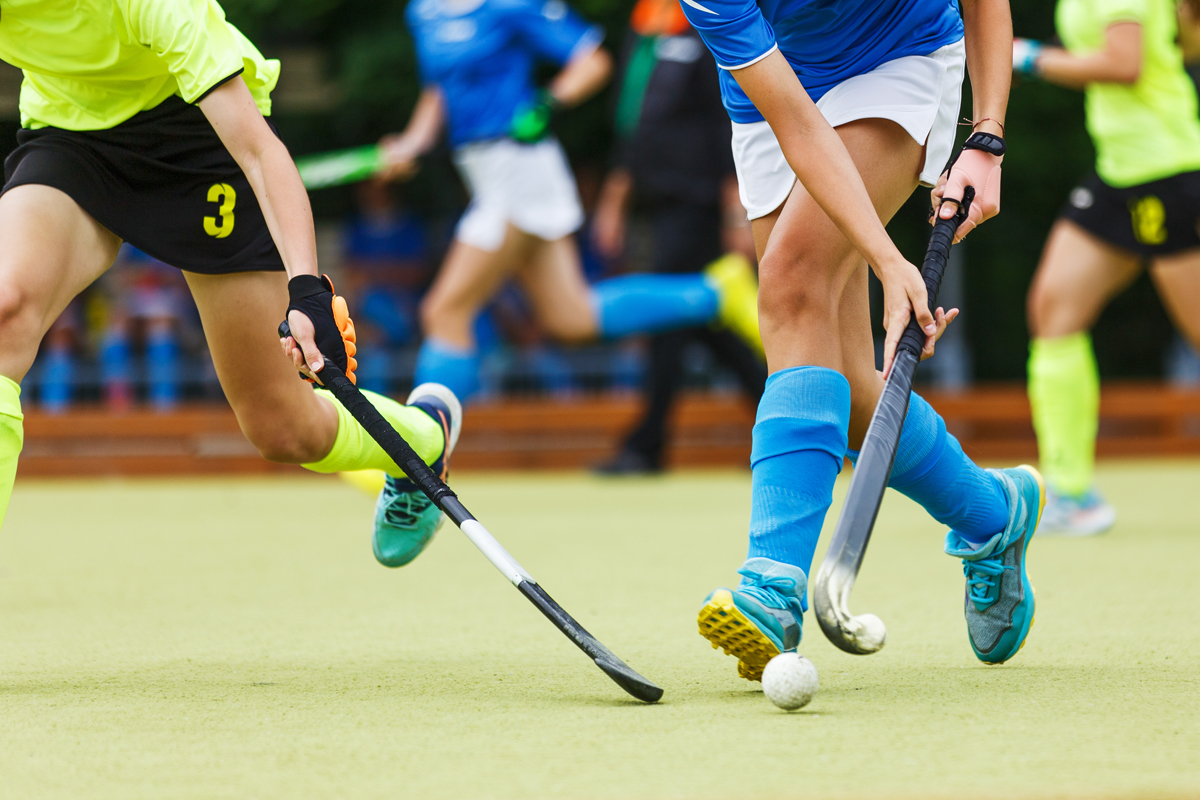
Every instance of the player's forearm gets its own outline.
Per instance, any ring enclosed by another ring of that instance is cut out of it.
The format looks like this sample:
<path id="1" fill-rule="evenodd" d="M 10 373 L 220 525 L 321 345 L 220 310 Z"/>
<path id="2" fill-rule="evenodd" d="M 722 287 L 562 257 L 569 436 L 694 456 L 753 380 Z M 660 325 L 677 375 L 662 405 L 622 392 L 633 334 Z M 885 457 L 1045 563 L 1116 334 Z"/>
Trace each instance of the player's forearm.
<path id="1" fill-rule="evenodd" d="M 962 0 L 967 66 L 971 82 L 975 130 L 1002 136 L 1011 82 L 1012 48 L 1012 23 L 1008 0 Z"/>
<path id="2" fill-rule="evenodd" d="M 266 123 L 244 82 L 238 76 L 211 93 L 198 104 L 227 149 L 241 168 L 256 196 L 273 239 L 279 250 L 289 278 L 302 274 L 318 275 L 313 219 L 307 193 L 287 149 Z"/>
<path id="3" fill-rule="evenodd" d="M 733 71 L 733 76 L 770 125 L 778 140 L 786 160 L 811 196 L 877 272 L 908 265 L 887 234 L 871 201 L 860 175 L 842 141 L 810 99 L 784 57 L 776 51 L 749 67 Z"/>
<path id="4" fill-rule="evenodd" d="M 618 168 L 610 172 L 600 190 L 597 206 L 611 212 L 624 215 L 628 208 L 633 192 L 633 183 L 632 176 L 629 170 L 624 168 Z"/>
<path id="5" fill-rule="evenodd" d="M 313 218 L 308 196 L 294 164 L 283 143 L 273 136 L 273 141 L 264 142 L 262 147 L 239 161 L 257 197 L 269 230 L 284 263 L 289 279 L 302 274 L 319 275 Z"/>
<path id="6" fill-rule="evenodd" d="M 440 89 L 428 88 L 422 92 L 404 135 L 421 154 L 429 151 L 436 145 L 444 121 L 445 111 L 444 102 Z"/>
<path id="7" fill-rule="evenodd" d="M 1052 47 L 1043 48 L 1037 56 L 1035 68 L 1037 75 L 1044 80 L 1067 88 L 1082 89 L 1091 83 L 1107 83 L 1132 84 L 1139 80 L 1142 62 L 1142 25 L 1132 22 L 1112 24 L 1106 31 L 1106 44 L 1104 50 L 1086 55 L 1074 55 L 1062 48 Z"/>
<path id="8" fill-rule="evenodd" d="M 557 104 L 564 107 L 571 107 L 582 103 L 596 94 L 606 85 L 612 75 L 613 63 L 611 56 L 602 48 L 596 47 L 589 52 L 577 56 L 568 62 L 549 85 L 549 92 Z"/>

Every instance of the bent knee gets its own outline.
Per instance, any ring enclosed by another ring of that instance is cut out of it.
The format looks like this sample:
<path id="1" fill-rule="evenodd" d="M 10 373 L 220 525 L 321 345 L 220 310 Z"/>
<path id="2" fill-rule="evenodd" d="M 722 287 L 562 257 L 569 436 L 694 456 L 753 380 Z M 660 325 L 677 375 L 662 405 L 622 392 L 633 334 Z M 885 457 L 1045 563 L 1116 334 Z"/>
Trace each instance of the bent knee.
<path id="1" fill-rule="evenodd" d="M 792 321 L 811 319 L 815 321 L 826 322 L 836 319 L 840 301 L 838 293 L 828 278 L 816 264 L 807 263 L 804 258 L 774 257 L 767 253 L 760 267 L 760 280 L 759 303 L 760 325 L 767 327 L 778 327 Z"/>
<path id="2" fill-rule="evenodd" d="M 318 452 L 319 447 L 312 436 L 308 436 L 293 426 L 267 422 L 259 423 L 242 424 L 243 433 L 250 442 L 264 459 L 275 463 L 294 464 L 305 464 L 318 462 L 327 454 Z"/>

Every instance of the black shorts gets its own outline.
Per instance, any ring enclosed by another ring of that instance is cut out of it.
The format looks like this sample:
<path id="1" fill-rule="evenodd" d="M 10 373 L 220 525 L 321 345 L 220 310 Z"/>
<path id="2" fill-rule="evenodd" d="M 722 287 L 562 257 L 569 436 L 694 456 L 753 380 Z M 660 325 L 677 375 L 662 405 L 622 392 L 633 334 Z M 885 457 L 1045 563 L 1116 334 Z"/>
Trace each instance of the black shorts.
<path id="1" fill-rule="evenodd" d="M 249 182 L 200 109 L 175 96 L 111 129 L 79 132 L 55 128 L 21 129 L 17 135 L 19 145 L 5 161 L 5 191 L 21 185 L 38 184 L 60 189 L 107 229 L 154 258 L 181 269 L 209 274 L 285 269 Z"/>
<path id="2" fill-rule="evenodd" d="M 1168 255 L 1200 247 L 1200 236 L 1197 232 L 1197 224 L 1200 220 L 1200 172 L 1188 172 L 1126 188 L 1117 188 L 1106 184 L 1095 173 L 1072 191 L 1061 215 L 1108 243 L 1143 257 Z"/>

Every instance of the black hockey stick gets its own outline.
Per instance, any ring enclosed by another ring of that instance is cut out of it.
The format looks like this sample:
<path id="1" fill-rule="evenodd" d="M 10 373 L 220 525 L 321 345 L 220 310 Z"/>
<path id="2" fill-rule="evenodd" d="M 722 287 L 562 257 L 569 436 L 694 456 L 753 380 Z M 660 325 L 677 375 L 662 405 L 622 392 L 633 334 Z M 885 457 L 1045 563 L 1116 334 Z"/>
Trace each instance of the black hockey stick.
<path id="1" fill-rule="evenodd" d="M 319 374 L 325 386 L 354 417 L 397 465 L 460 529 L 495 567 L 509 579 L 553 624 L 594 661 L 599 668 L 634 698 L 649 703 L 657 702 L 663 695 L 663 689 L 641 676 L 611 652 L 550 597 L 545 591 L 462 504 L 452 490 L 438 477 L 335 364 L 325 359 L 325 365 Z M 285 321 L 279 327 L 280 338 L 292 335 Z"/>
<path id="2" fill-rule="evenodd" d="M 882 620 L 874 614 L 852 615 L 849 610 L 849 595 L 861 566 L 893 464 L 910 397 L 914 374 L 927 336 L 913 317 L 897 346 L 890 373 L 870 422 L 831 543 L 816 576 L 813 592 L 814 610 L 820 626 L 830 641 L 844 651 L 854 654 L 873 654 L 885 645 L 887 630 Z M 921 271 L 927 289 L 930 311 L 936 309 L 936 300 L 955 232 L 966 216 L 974 196 L 974 187 L 967 187 L 957 213 L 950 219 L 938 219 L 935 223 Z"/>

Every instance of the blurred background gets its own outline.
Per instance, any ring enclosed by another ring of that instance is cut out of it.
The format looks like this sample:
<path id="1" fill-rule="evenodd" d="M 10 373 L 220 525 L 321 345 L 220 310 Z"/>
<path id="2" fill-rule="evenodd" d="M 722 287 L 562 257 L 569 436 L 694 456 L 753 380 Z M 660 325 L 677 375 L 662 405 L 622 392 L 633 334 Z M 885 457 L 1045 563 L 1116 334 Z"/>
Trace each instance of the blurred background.
<path id="1" fill-rule="evenodd" d="M 268 469 L 239 438 L 223 401 L 190 298 L 178 272 L 126 246 L 113 269 L 69 308 L 47 336 L 23 392 L 30 414 L 24 472 L 88 471 L 88 452 L 105 453 L 94 468 L 141 471 L 244 468 Z M 1016 78 L 1008 116 L 1003 213 L 959 246 L 941 298 L 965 311 L 918 377 L 968 446 L 984 457 L 1035 453 L 1023 387 L 1028 344 L 1024 299 L 1048 230 L 1070 189 L 1088 172 L 1095 156 L 1084 128 L 1082 93 Z M 470 413 L 461 464 L 484 466 L 587 466 L 601 458 L 636 414 L 645 361 L 644 343 L 636 341 L 565 348 L 543 339 L 517 292 L 505 291 L 479 319 L 477 334 L 485 356 L 484 391 Z M 371 142 L 404 126 L 419 92 L 413 44 L 403 22 L 406 0 L 223 0 L 228 15 L 265 53 L 284 64 L 271 117 L 295 157 Z M 348 297 L 362 343 L 361 386 L 401 396 L 409 388 L 419 335 L 415 310 L 447 246 L 467 198 L 444 147 L 406 184 L 365 183 L 313 192 L 321 265 Z M 1132 394 L 1107 393 L 1100 452 L 1197 451 L 1189 387 L 1200 382 L 1200 359 L 1175 334 L 1145 274 L 1106 309 L 1093 333 L 1101 375 Z M 753 409 L 739 398 L 736 379 L 698 344 L 684 355 L 688 399 L 675 411 L 671 464 L 746 463 Z M 562 116 L 555 128 L 571 159 L 586 208 L 591 209 L 613 156 L 612 86 L 602 95 Z M 649 268 L 636 217 L 622 258 L 608 261 L 596 255 L 586 228 L 579 236 L 589 280 Z M 889 228 L 905 255 L 918 262 L 926 244 L 928 195 L 920 189 Z M 633 0 L 572 0 L 579 13 L 605 27 L 609 51 L 620 51 Z M 20 72 L 0 63 L 0 155 L 11 150 L 17 128 Z M 1053 39 L 1053 3 L 1013 0 L 1014 29 L 1019 36 Z M 1174 400 L 1162 400 L 1164 387 L 1179 387 Z"/>

